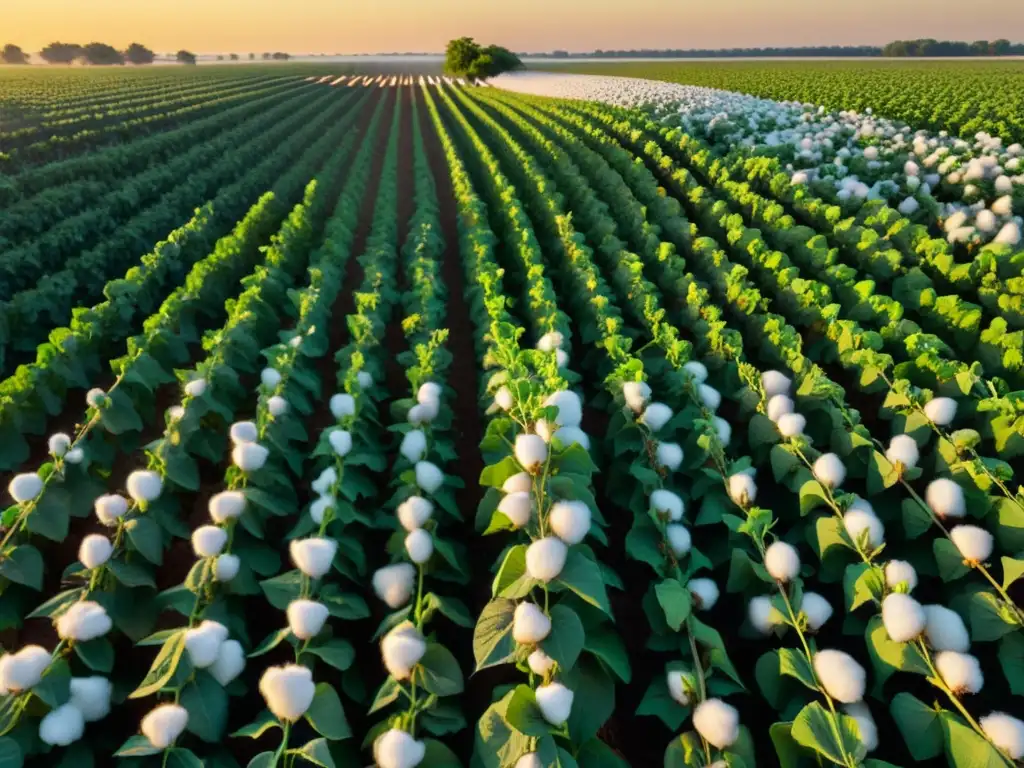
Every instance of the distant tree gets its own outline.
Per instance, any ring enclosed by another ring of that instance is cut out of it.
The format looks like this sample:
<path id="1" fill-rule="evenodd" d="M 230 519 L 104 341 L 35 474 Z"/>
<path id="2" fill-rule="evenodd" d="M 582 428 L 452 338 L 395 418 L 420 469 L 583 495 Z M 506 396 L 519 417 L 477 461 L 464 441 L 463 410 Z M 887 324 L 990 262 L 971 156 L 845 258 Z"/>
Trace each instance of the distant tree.
<path id="1" fill-rule="evenodd" d="M 0 59 L 6 64 L 18 65 L 21 64 L 28 64 L 29 56 L 19 46 L 12 44 L 6 44 L 0 53 Z"/>
<path id="2" fill-rule="evenodd" d="M 133 43 L 124 51 L 124 58 L 129 63 L 137 65 L 143 65 L 152 64 L 155 58 L 155 53 L 150 49 L 138 43 Z"/>
<path id="3" fill-rule="evenodd" d="M 447 47 L 444 71 L 450 75 L 468 78 L 474 80 L 492 77 L 504 72 L 522 68 L 522 62 L 516 54 L 502 47 L 494 45 L 481 47 L 472 38 L 464 37 L 450 41 Z"/>
<path id="4" fill-rule="evenodd" d="M 273 52 L 270 58 L 273 60 L 285 60 L 285 61 L 290 59 L 290 54 L 283 52 Z"/>
<path id="5" fill-rule="evenodd" d="M 452 39 L 447 45 L 444 69 L 446 73 L 458 76 L 467 73 L 481 54 L 481 47 L 470 37 Z"/>
<path id="6" fill-rule="evenodd" d="M 231 53 L 230 56 L 230 60 L 233 61 L 237 61 L 240 59 L 239 55 L 235 53 Z"/>
<path id="7" fill-rule="evenodd" d="M 1010 55 L 1012 50 L 1012 45 L 1010 41 L 1006 39 L 999 39 L 991 42 L 991 51 L 993 55 L 1000 56 Z"/>
<path id="8" fill-rule="evenodd" d="M 262 55 L 262 59 L 265 60 L 270 60 L 272 55 L 268 52 L 264 52 Z"/>
<path id="9" fill-rule="evenodd" d="M 255 53 L 249 53 L 248 56 L 249 60 L 251 61 L 255 60 L 256 56 Z"/>
<path id="10" fill-rule="evenodd" d="M 94 65 L 123 65 L 125 60 L 123 54 L 112 46 L 104 43 L 93 42 L 86 45 L 83 50 L 82 54 L 87 63 Z"/>
<path id="11" fill-rule="evenodd" d="M 224 61 L 225 59 L 223 55 L 217 55 L 217 61 Z"/>
<path id="12" fill-rule="evenodd" d="M 183 49 L 176 52 L 176 60 L 180 63 L 188 65 L 195 65 L 197 60 L 196 54 Z"/>
<path id="13" fill-rule="evenodd" d="M 83 54 L 83 49 L 79 44 L 70 43 L 54 42 L 46 46 L 40 53 L 41 58 L 48 63 L 53 64 L 70 64 Z"/>

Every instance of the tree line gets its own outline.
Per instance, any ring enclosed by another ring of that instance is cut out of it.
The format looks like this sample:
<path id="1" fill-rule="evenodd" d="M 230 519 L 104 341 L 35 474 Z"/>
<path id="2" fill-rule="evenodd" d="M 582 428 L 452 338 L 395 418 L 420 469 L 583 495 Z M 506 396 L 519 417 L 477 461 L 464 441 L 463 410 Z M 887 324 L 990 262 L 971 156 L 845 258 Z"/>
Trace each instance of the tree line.
<path id="1" fill-rule="evenodd" d="M 933 39 L 896 40 L 883 46 L 822 46 L 704 49 L 660 49 L 596 50 L 588 52 L 573 52 L 558 50 L 548 53 L 519 55 L 538 55 L 556 58 L 700 58 L 807 57 L 899 57 L 997 56 L 1024 55 L 1024 43 L 1015 44 L 1005 39 L 993 41 L 941 41 Z"/>
<path id="2" fill-rule="evenodd" d="M 48 64 L 58 64 L 69 65 L 77 62 L 93 65 L 151 65 L 157 57 L 153 50 L 134 42 L 122 51 L 108 44 L 95 42 L 82 45 L 75 43 L 52 42 L 40 51 L 39 57 Z M 24 65 L 29 63 L 31 57 L 19 46 L 7 43 L 0 52 L 0 62 L 5 64 Z M 196 54 L 183 49 L 174 54 L 175 60 L 182 64 L 195 65 L 197 60 Z M 261 54 L 262 60 L 289 60 L 290 54 L 282 52 L 266 52 Z M 228 55 L 232 61 L 240 61 L 240 55 L 233 53 Z M 257 54 L 249 53 L 247 58 L 251 61 L 256 60 Z M 218 60 L 225 61 L 225 55 L 218 55 Z"/>

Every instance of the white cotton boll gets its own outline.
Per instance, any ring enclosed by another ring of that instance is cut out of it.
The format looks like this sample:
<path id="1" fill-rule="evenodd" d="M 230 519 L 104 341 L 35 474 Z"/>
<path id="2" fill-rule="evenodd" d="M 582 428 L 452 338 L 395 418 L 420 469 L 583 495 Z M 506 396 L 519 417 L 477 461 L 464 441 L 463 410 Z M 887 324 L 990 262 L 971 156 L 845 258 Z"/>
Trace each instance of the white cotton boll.
<path id="1" fill-rule="evenodd" d="M 687 586 L 694 601 L 695 607 L 700 610 L 711 610 L 717 602 L 720 595 L 720 591 L 716 583 L 711 578 L 695 578 L 688 581 Z"/>
<path id="2" fill-rule="evenodd" d="M 879 743 L 878 738 L 877 726 L 866 704 L 859 702 L 843 706 L 845 714 L 854 719 L 857 725 L 860 739 L 867 752 L 871 752 L 877 748 Z"/>
<path id="3" fill-rule="evenodd" d="M 329 493 L 338 481 L 337 471 L 332 465 L 323 470 L 317 478 L 311 485 L 312 490 L 316 493 L 322 495 Z"/>
<path id="4" fill-rule="evenodd" d="M 740 472 L 730 476 L 728 482 L 728 493 L 730 498 L 736 505 L 744 508 L 755 501 L 757 496 L 757 487 L 754 478 L 744 472 Z"/>
<path id="5" fill-rule="evenodd" d="M 767 398 L 771 398 L 777 395 L 788 395 L 792 384 L 791 379 L 784 374 L 776 370 L 770 370 L 762 373 L 761 379 L 763 388 Z"/>
<path id="6" fill-rule="evenodd" d="M 49 667 L 52 660 L 50 652 L 38 645 L 27 645 L 15 653 L 8 653 L 0 658 L 0 695 L 5 695 L 9 693 L 17 694 L 30 689 L 39 683 L 45 670 Z"/>
<path id="7" fill-rule="evenodd" d="M 682 525 L 674 523 L 666 526 L 665 533 L 669 546 L 673 553 L 677 558 L 683 557 L 691 549 L 692 541 L 690 532 Z"/>
<path id="8" fill-rule="evenodd" d="M 764 564 L 770 575 L 778 581 L 787 582 L 799 575 L 800 565 L 799 555 L 794 547 L 784 541 L 776 541 L 767 548 L 764 555 Z"/>
<path id="9" fill-rule="evenodd" d="M 961 554 L 968 563 L 975 564 L 983 563 L 991 556 L 993 549 L 993 537 L 991 533 L 979 527 L 971 525 L 957 525 L 950 532 L 950 537 Z"/>
<path id="10" fill-rule="evenodd" d="M 417 485 L 427 494 L 432 494 L 441 488 L 444 482 L 444 475 L 440 468 L 428 461 L 418 461 L 415 466 L 415 476 Z"/>
<path id="11" fill-rule="evenodd" d="M 23 473 L 15 476 L 10 482 L 8 486 L 8 492 L 13 499 L 18 503 L 22 503 L 33 500 L 38 497 L 43 488 L 43 480 L 35 473 Z"/>
<path id="12" fill-rule="evenodd" d="M 1009 222 L 1002 227 L 992 242 L 999 244 L 1003 244 L 1011 246 L 1016 246 L 1020 244 L 1022 240 L 1021 226 L 1016 222 Z"/>
<path id="13" fill-rule="evenodd" d="M 214 576 L 216 581 L 223 582 L 228 582 L 234 579 L 237 575 L 240 569 L 240 560 L 238 556 L 231 554 L 221 554 L 216 559 L 214 565 Z"/>
<path id="14" fill-rule="evenodd" d="M 513 638 L 517 643 L 525 645 L 535 644 L 544 640 L 550 633 L 552 626 L 551 619 L 534 603 L 525 601 L 516 606 L 513 619 Z"/>
<path id="15" fill-rule="evenodd" d="M 884 540 L 884 526 L 880 519 L 868 508 L 852 506 L 843 514 L 843 522 L 845 530 L 853 542 L 859 543 L 863 534 L 867 531 L 867 542 L 869 547 L 873 549 L 881 545 Z"/>
<path id="16" fill-rule="evenodd" d="M 196 555 L 203 558 L 218 556 L 227 542 L 228 534 L 224 529 L 213 525 L 204 525 L 194 531 L 191 538 L 193 549 Z"/>
<path id="17" fill-rule="evenodd" d="M 929 646 L 938 651 L 954 651 L 963 653 L 968 651 L 970 647 L 970 637 L 962 618 L 954 611 L 940 605 L 927 605 L 923 608 L 926 619 L 925 631 Z"/>
<path id="18" fill-rule="evenodd" d="M 328 441 L 336 456 L 344 458 L 352 449 L 353 442 L 351 433 L 345 430 L 339 429 L 332 429 L 328 435 Z"/>
<path id="19" fill-rule="evenodd" d="M 514 399 L 511 391 L 505 386 L 501 386 L 495 394 L 494 401 L 497 406 L 502 410 L 507 412 L 514 406 Z"/>
<path id="20" fill-rule="evenodd" d="M 232 453 L 232 459 L 234 464 L 241 470 L 246 473 L 253 472 L 260 470 L 265 464 L 269 454 L 268 449 L 263 446 L 256 443 L 241 443 L 234 446 Z"/>
<path id="21" fill-rule="evenodd" d="M 418 564 L 422 564 L 427 562 L 433 554 L 434 548 L 433 540 L 430 533 L 424 529 L 419 529 L 411 532 L 406 536 L 404 544 L 407 553 L 412 562 Z"/>
<path id="22" fill-rule="evenodd" d="M 833 611 L 832 607 L 824 597 L 817 593 L 813 592 L 804 592 L 800 608 L 807 618 L 807 625 L 811 631 L 816 631 L 824 625 L 832 615 Z"/>
<path id="23" fill-rule="evenodd" d="M 208 508 L 211 519 L 217 523 L 223 523 L 230 519 L 238 518 L 245 511 L 246 501 L 244 493 L 240 491 L 223 491 L 210 498 Z"/>
<path id="24" fill-rule="evenodd" d="M 693 682 L 692 677 L 683 671 L 678 669 L 672 670 L 666 670 L 666 682 L 671 698 L 681 705 L 686 706 L 690 704 L 690 698 L 687 683 L 693 688 Z"/>
<path id="25" fill-rule="evenodd" d="M 548 448 L 546 443 L 540 436 L 531 434 L 521 434 L 516 436 L 514 451 L 517 462 L 530 474 L 538 474 L 543 467 L 548 457 Z"/>
<path id="26" fill-rule="evenodd" d="M 957 411 L 957 403 L 954 399 L 946 397 L 936 397 L 929 401 L 924 407 L 924 411 L 927 417 L 934 423 L 939 426 L 947 426 L 952 423 Z"/>
<path id="27" fill-rule="evenodd" d="M 86 401 L 88 406 L 92 408 L 101 408 L 105 406 L 107 399 L 106 392 L 100 388 L 91 388 L 86 395 Z"/>
<path id="28" fill-rule="evenodd" d="M 699 703 L 693 714 L 693 724 L 698 733 L 710 744 L 720 750 L 724 749 L 732 745 L 739 737 L 739 718 L 738 711 L 730 705 L 717 698 L 711 698 Z"/>
<path id="29" fill-rule="evenodd" d="M 657 489 L 651 493 L 650 499 L 651 507 L 658 515 L 667 519 L 671 522 L 678 522 L 683 518 L 685 510 L 684 502 L 679 495 L 671 491 L 664 489 Z"/>
<path id="30" fill-rule="evenodd" d="M 1001 750 L 1013 760 L 1018 760 L 1024 757 L 1024 721 L 1003 712 L 993 712 L 979 719 L 979 724 L 985 734 L 997 748 Z"/>
<path id="31" fill-rule="evenodd" d="M 270 390 L 274 389 L 280 384 L 282 377 L 278 371 L 272 368 L 264 368 L 261 373 L 261 382 L 263 386 Z"/>
<path id="32" fill-rule="evenodd" d="M 506 495 L 499 503 L 497 509 L 510 520 L 517 529 L 527 525 L 532 512 L 532 498 L 529 492 L 523 491 L 515 491 Z"/>
<path id="33" fill-rule="evenodd" d="M 546 677 L 555 666 L 555 661 L 551 658 L 542 650 L 539 648 L 531 652 L 527 660 L 528 665 L 532 673 L 543 678 Z"/>
<path id="34" fill-rule="evenodd" d="M 654 402 L 647 405 L 639 421 L 647 426 L 653 432 L 657 432 L 665 426 L 673 416 L 673 409 L 662 403 Z"/>
<path id="35" fill-rule="evenodd" d="M 886 457 L 891 464 L 900 464 L 907 468 L 912 468 L 916 466 L 919 459 L 919 450 L 916 441 L 908 435 L 903 434 L 895 436 L 891 439 L 889 446 L 886 452 Z"/>
<path id="36" fill-rule="evenodd" d="M 129 505 L 129 501 L 122 496 L 115 494 L 99 496 L 94 503 L 94 508 L 96 516 L 100 523 L 108 527 L 112 527 L 116 525 L 118 520 L 127 512 Z"/>
<path id="37" fill-rule="evenodd" d="M 1012 215 L 1013 211 L 1012 197 L 1009 195 L 1001 197 L 992 203 L 991 208 L 992 212 L 1000 216 L 1008 217 Z"/>
<path id="38" fill-rule="evenodd" d="M 908 642 L 918 637 L 924 631 L 926 622 L 925 612 L 921 605 L 913 598 L 906 594 L 900 593 L 891 593 L 882 600 L 882 618 L 885 629 L 891 640 L 898 643 Z"/>
<path id="39" fill-rule="evenodd" d="M 70 683 L 70 705 L 74 706 L 82 715 L 86 722 L 95 722 L 101 720 L 109 714 L 111 703 L 112 686 L 109 680 L 101 676 L 90 676 L 92 677 L 71 678 Z"/>
<path id="40" fill-rule="evenodd" d="M 590 441 L 589 436 L 578 427 L 566 426 L 558 429 L 551 438 L 557 447 L 568 448 L 575 444 L 579 444 L 586 451 L 590 451 Z"/>
<path id="41" fill-rule="evenodd" d="M 265 700 L 268 708 L 280 721 L 295 722 L 304 715 L 309 708 L 315 695 L 315 685 L 312 678 L 312 672 L 307 667 L 295 664 L 268 668 L 263 674 L 259 683 L 259 689 Z"/>
<path id="42" fill-rule="evenodd" d="M 748 605 L 748 618 L 752 626 L 758 631 L 763 634 L 768 634 L 771 630 L 774 624 L 772 617 L 772 610 L 771 599 L 766 596 L 758 596 L 751 599 Z"/>
<path id="43" fill-rule="evenodd" d="M 708 371 L 705 365 L 697 361 L 689 361 L 683 365 L 683 370 L 695 379 L 699 383 L 704 383 L 708 377 Z"/>
<path id="44" fill-rule="evenodd" d="M 329 407 L 333 417 L 338 420 L 355 415 L 355 403 L 354 399 L 351 395 L 344 393 L 340 393 L 332 396 L 329 402 Z"/>
<path id="45" fill-rule="evenodd" d="M 912 197 L 906 198 L 899 204 L 898 209 L 900 213 L 906 216 L 911 216 L 919 210 L 920 205 L 916 199 Z"/>
<path id="46" fill-rule="evenodd" d="M 842 651 L 834 650 L 821 650 L 816 653 L 813 659 L 815 672 L 826 693 L 833 699 L 846 704 L 857 703 L 863 699 L 866 680 L 866 671 L 852 656 Z"/>
<path id="47" fill-rule="evenodd" d="M 827 453 L 818 457 L 813 466 L 813 472 L 816 479 L 828 488 L 837 488 L 841 486 L 846 476 L 846 470 L 840 458 L 835 453 Z"/>
<path id="48" fill-rule="evenodd" d="M 409 678 L 415 666 L 419 663 L 426 651 L 426 642 L 421 632 L 411 622 L 403 622 L 388 632 L 381 640 L 381 652 L 384 664 L 390 675 L 397 680 L 404 680 Z"/>
<path id="49" fill-rule="evenodd" d="M 244 650 L 239 642 L 235 640 L 225 640 L 219 647 L 217 657 L 213 664 L 206 669 L 223 687 L 227 685 L 241 674 L 246 665 L 246 656 Z"/>
<path id="50" fill-rule="evenodd" d="M 205 619 L 199 626 L 186 631 L 184 638 L 184 644 L 193 665 L 197 668 L 206 668 L 214 663 L 218 655 L 220 646 L 228 637 L 228 631 L 226 627 L 218 622 Z"/>
<path id="51" fill-rule="evenodd" d="M 591 527 L 591 511 L 585 502 L 575 501 L 559 501 L 552 505 L 549 513 L 548 522 L 553 532 L 568 545 L 578 544 L 584 539 Z"/>
<path id="52" fill-rule="evenodd" d="M 806 427 L 806 419 L 803 415 L 796 413 L 787 413 L 778 418 L 777 425 L 779 431 L 784 437 L 791 438 L 796 437 L 803 434 Z"/>
<path id="53" fill-rule="evenodd" d="M 181 420 L 185 415 L 186 411 L 184 407 L 180 405 L 168 407 L 165 412 L 168 423 L 174 423 Z"/>
<path id="54" fill-rule="evenodd" d="M 651 396 L 651 387 L 645 382 L 630 381 L 623 384 L 623 393 L 624 399 L 628 407 L 636 413 L 641 413 L 645 408 Z"/>
<path id="55" fill-rule="evenodd" d="M 501 489 L 504 493 L 509 494 L 519 492 L 530 492 L 532 489 L 532 478 L 527 472 L 519 472 L 507 478 L 504 482 Z"/>
<path id="56" fill-rule="evenodd" d="M 407 603 L 412 594 L 417 573 L 416 569 L 411 563 L 398 563 L 383 567 L 374 572 L 372 579 L 372 584 L 375 594 L 392 609 L 396 609 Z"/>
<path id="57" fill-rule="evenodd" d="M 570 390 L 562 390 L 552 394 L 545 400 L 544 405 L 558 407 L 558 413 L 554 420 L 560 427 L 578 427 L 582 419 L 582 402 L 579 396 Z"/>
<path id="58" fill-rule="evenodd" d="M 536 689 L 536 701 L 545 720 L 555 726 L 560 726 L 567 721 L 571 712 L 574 697 L 574 693 L 561 683 L 554 682 L 540 686 Z"/>
<path id="59" fill-rule="evenodd" d="M 431 502 L 419 496 L 411 496 L 398 506 L 396 512 L 400 523 L 407 532 L 412 532 L 421 528 L 431 518 L 434 508 Z"/>
<path id="60" fill-rule="evenodd" d="M 89 570 L 101 566 L 107 562 L 113 553 L 113 545 L 107 537 L 97 534 L 90 534 L 83 539 L 79 548 L 78 557 L 80 562 Z"/>
<path id="61" fill-rule="evenodd" d="M 412 463 L 420 461 L 426 453 L 427 443 L 426 437 L 423 431 L 418 429 L 414 429 L 406 433 L 403 437 L 400 448 L 401 455 L 407 460 Z M 349 434 L 349 447 L 351 447 L 351 437 Z"/>
<path id="62" fill-rule="evenodd" d="M 884 570 L 887 588 L 894 589 L 901 584 L 906 584 L 906 588 L 911 591 L 918 585 L 918 578 L 915 569 L 910 563 L 900 560 L 890 560 L 885 566 Z"/>
<path id="63" fill-rule="evenodd" d="M 187 383 L 184 388 L 186 395 L 193 397 L 200 397 L 205 393 L 207 386 L 207 382 L 203 379 L 196 379 Z"/>
<path id="64" fill-rule="evenodd" d="M 537 752 L 531 752 L 520 757 L 515 764 L 514 768 L 544 768 L 544 764 Z"/>
<path id="65" fill-rule="evenodd" d="M 549 422 L 545 419 L 541 418 L 536 421 L 534 425 L 534 432 L 543 439 L 544 443 L 550 443 L 556 430 L 556 424 Z"/>
<path id="66" fill-rule="evenodd" d="M 152 501 L 159 497 L 162 490 L 162 478 L 157 472 L 149 470 L 135 470 L 128 476 L 126 485 L 129 496 L 137 502 L 143 503 Z"/>
<path id="67" fill-rule="evenodd" d="M 85 723 L 82 713 L 72 704 L 67 703 L 45 714 L 39 725 L 39 738 L 46 744 L 53 746 L 67 746 L 81 738 L 84 733 Z"/>
<path id="68" fill-rule="evenodd" d="M 381 768 L 414 768 L 423 761 L 426 751 L 426 746 L 424 742 L 415 740 L 413 736 L 404 731 L 397 728 L 392 728 L 382 734 L 375 740 L 373 748 L 375 764 Z"/>
<path id="69" fill-rule="evenodd" d="M 783 416 L 793 413 L 795 405 L 792 399 L 785 395 L 775 395 L 769 399 L 766 407 L 767 415 L 771 421 L 778 423 Z"/>
<path id="70" fill-rule="evenodd" d="M 167 703 L 156 707 L 148 713 L 141 721 L 141 730 L 152 746 L 158 749 L 164 749 L 171 745 L 184 731 L 188 722 L 188 711 L 180 705 Z"/>
<path id="71" fill-rule="evenodd" d="M 870 161 L 877 160 L 879 156 L 879 150 L 877 146 L 872 145 L 865 148 L 863 152 L 865 159 Z M 869 133 L 864 135 L 870 135 Z"/>
<path id="72" fill-rule="evenodd" d="M 49 453 L 58 458 L 62 457 L 66 454 L 70 447 L 73 439 L 65 433 L 59 432 L 50 436 L 48 440 L 48 449 Z"/>
<path id="73" fill-rule="evenodd" d="M 671 471 L 677 470 L 682 463 L 684 457 L 683 450 L 677 443 L 671 443 L 663 442 L 658 444 L 656 452 L 656 460 L 659 465 Z"/>
<path id="74" fill-rule="evenodd" d="M 80 464 L 84 458 L 84 450 L 78 446 L 67 451 L 63 458 L 64 458 L 65 463 L 72 465 Z"/>
<path id="75" fill-rule="evenodd" d="M 59 636 L 63 639 L 84 642 L 107 634 L 112 626 L 112 622 L 105 610 L 100 604 L 92 601 L 80 601 L 75 603 L 57 619 L 56 628 Z"/>
<path id="76" fill-rule="evenodd" d="M 995 215 L 992 211 L 986 209 L 978 212 L 975 218 L 975 225 L 979 231 L 988 234 L 995 232 L 998 225 L 997 219 Z"/>
<path id="77" fill-rule="evenodd" d="M 565 350 L 561 349 L 557 349 L 555 352 L 556 364 L 559 369 L 565 368 L 569 362 L 569 355 Z"/>
<path id="78" fill-rule="evenodd" d="M 307 576 L 314 579 L 322 578 L 330 569 L 337 550 L 337 542 L 331 539 L 315 537 L 291 541 L 289 549 L 292 561 L 301 572 Z"/>
<path id="79" fill-rule="evenodd" d="M 939 478 L 928 484 L 925 496 L 928 505 L 936 515 L 942 518 L 962 518 L 966 512 L 966 502 L 962 487 L 953 480 L 946 478 Z"/>
<path id="80" fill-rule="evenodd" d="M 362 391 L 373 387 L 374 381 L 372 374 L 367 371 L 359 371 L 357 374 L 357 383 Z"/>
<path id="81" fill-rule="evenodd" d="M 537 342 L 536 349 L 545 353 L 549 353 L 561 348 L 564 343 L 564 337 L 562 333 L 558 331 L 550 331 L 542 336 Z"/>
<path id="82" fill-rule="evenodd" d="M 438 400 L 428 400 L 411 407 L 407 415 L 408 422 L 414 426 L 420 426 L 431 423 L 438 415 L 440 410 L 440 404 Z"/>
<path id="83" fill-rule="evenodd" d="M 719 442 L 725 447 L 727 447 L 731 440 L 732 428 L 730 424 L 723 419 L 717 416 L 713 418 L 713 423 Z"/>
<path id="84" fill-rule="evenodd" d="M 983 688 L 984 678 L 978 659 L 972 655 L 953 651 L 942 651 L 935 655 L 934 660 L 935 666 L 945 684 L 958 696 L 967 693 L 976 694 Z"/>
<path id="85" fill-rule="evenodd" d="M 230 429 L 230 439 L 234 444 L 247 443 L 255 443 L 258 439 L 258 430 L 256 424 L 250 420 L 233 423 Z"/>
<path id="86" fill-rule="evenodd" d="M 288 402 L 282 397 L 278 395 L 274 395 L 268 399 L 267 406 L 269 413 L 274 417 L 278 417 L 287 413 L 289 409 Z"/>
<path id="87" fill-rule="evenodd" d="M 712 411 L 716 411 L 721 403 L 721 395 L 717 390 L 710 386 L 705 384 L 700 384 L 698 388 L 698 395 L 701 401 L 706 408 Z"/>
<path id="88" fill-rule="evenodd" d="M 564 567 L 568 552 L 566 544 L 560 539 L 554 536 L 549 536 L 531 543 L 527 550 L 526 557 L 526 565 L 527 571 L 532 578 L 548 583 L 558 576 Z"/>
<path id="89" fill-rule="evenodd" d="M 417 392 L 417 402 L 420 404 L 439 400 L 443 391 L 441 385 L 435 382 L 424 382 L 419 388 Z"/>
<path id="90" fill-rule="evenodd" d="M 321 603 L 306 599 L 295 599 L 290 602 L 286 610 L 290 630 L 295 637 L 302 640 L 310 639 L 319 634 L 325 623 L 329 613 L 327 607 Z"/>

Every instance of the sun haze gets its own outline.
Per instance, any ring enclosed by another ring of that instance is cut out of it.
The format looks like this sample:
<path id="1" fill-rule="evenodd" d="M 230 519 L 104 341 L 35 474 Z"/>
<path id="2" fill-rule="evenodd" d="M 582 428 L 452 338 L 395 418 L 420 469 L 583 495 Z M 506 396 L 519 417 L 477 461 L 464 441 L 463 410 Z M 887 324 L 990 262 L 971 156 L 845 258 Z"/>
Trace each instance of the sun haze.
<path id="1" fill-rule="evenodd" d="M 701 48 L 881 44 L 897 38 L 996 39 L 1024 26 L 1024 3 L 1001 0 L 975 0 L 967 13 L 956 0 L 861 0 L 855 3 L 815 0 L 721 0 L 711 3 L 682 0 L 632 0 L 627 6 L 618 0 L 518 0 L 514 3 L 482 2 L 478 0 L 381 0 L 359 3 L 328 0 L 96 0 L 4 0 L 4 40 L 35 52 L 54 39 L 77 42 L 104 41 L 120 47 L 136 40 L 158 51 L 186 48 L 199 52 L 240 52 L 272 50 L 309 53 L 440 52 L 449 38 L 467 34 L 521 51 L 651 48 Z"/>

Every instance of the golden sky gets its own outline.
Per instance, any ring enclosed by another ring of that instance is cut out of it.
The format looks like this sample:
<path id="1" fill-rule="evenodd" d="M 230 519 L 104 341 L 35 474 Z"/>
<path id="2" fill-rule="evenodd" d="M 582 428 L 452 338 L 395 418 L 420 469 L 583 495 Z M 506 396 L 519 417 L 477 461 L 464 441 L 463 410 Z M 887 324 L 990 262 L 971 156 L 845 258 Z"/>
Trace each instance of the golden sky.
<path id="1" fill-rule="evenodd" d="M 520 50 L 619 48 L 704 48 L 834 44 L 880 44 L 896 38 L 993 39 L 1015 32 L 1024 38 L 1024 0 L 973 0 L 965 6 L 961 0 L 681 0 L 375 0 L 361 3 L 350 0 L 0 0 L 0 43 L 13 42 L 32 52 L 54 40 L 84 43 L 96 40 L 122 47 L 135 40 L 161 52 L 183 48 L 207 53 L 281 50 L 297 53 L 361 53 L 391 51 L 441 51 L 449 38 L 466 35 Z"/>

